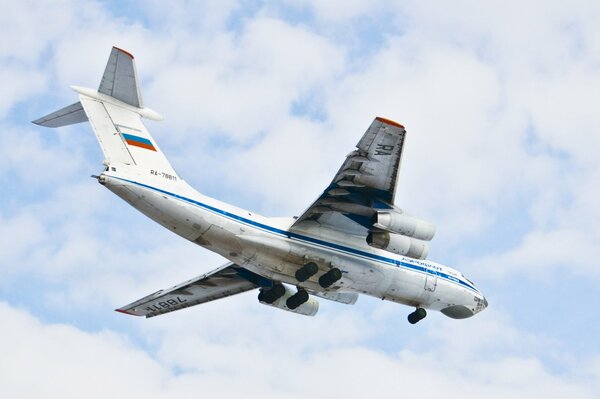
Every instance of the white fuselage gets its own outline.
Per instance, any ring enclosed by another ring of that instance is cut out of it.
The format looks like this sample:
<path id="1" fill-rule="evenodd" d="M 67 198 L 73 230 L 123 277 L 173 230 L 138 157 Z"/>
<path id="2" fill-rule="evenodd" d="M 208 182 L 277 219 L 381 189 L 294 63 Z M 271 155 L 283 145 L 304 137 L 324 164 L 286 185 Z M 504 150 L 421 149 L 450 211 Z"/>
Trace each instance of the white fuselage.
<path id="1" fill-rule="evenodd" d="M 295 271 L 308 262 L 315 262 L 323 272 L 335 266 L 342 271 L 343 277 L 324 291 L 337 292 L 355 292 L 416 307 L 439 310 L 451 318 L 467 318 L 487 307 L 487 302 L 478 289 L 460 273 L 449 267 L 426 260 L 417 260 L 368 246 L 363 236 L 356 236 L 329 229 L 312 227 L 309 233 L 298 229 L 290 230 L 295 218 L 267 218 L 202 195 L 181 180 L 172 180 L 134 166 L 121 165 L 114 171 L 104 171 L 99 179 L 102 184 L 144 214 L 177 234 L 222 256 L 235 263 L 269 279 L 316 291 L 323 291 L 315 277 L 301 283 L 294 276 Z"/>

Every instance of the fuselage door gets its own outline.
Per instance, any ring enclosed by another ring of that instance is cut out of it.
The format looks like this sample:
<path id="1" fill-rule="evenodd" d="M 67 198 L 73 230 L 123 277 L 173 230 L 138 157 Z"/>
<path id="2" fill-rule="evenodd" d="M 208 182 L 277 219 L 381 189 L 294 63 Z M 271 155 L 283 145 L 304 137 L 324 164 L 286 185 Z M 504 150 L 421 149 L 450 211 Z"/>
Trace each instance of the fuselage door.
<path id="1" fill-rule="evenodd" d="M 425 289 L 427 291 L 434 292 L 436 288 L 437 284 L 437 271 L 431 268 L 426 268 L 426 272 Z"/>

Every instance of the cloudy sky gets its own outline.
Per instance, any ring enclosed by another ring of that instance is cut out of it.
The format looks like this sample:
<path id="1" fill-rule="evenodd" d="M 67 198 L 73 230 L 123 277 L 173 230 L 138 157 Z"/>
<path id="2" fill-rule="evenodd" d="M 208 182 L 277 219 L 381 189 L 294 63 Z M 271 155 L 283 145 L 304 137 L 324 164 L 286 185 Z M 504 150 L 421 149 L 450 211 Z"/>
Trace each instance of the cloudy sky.
<path id="1" fill-rule="evenodd" d="M 283 1 L 276 4 L 253 1 L 171 2 L 158 1 L 0 1 L 0 128 L 3 136 L 0 155 L 0 397 L 6 398 L 236 397 L 360 397 L 379 395 L 461 398 L 599 398 L 600 386 L 600 155 L 600 4 L 590 1 L 447 2 Z M 165 115 L 165 121 L 146 124 L 180 174 L 203 193 L 270 216 L 297 215 L 321 192 L 376 115 L 404 123 L 408 132 L 396 204 L 438 225 L 429 258 L 464 271 L 486 295 L 491 307 L 473 319 L 455 321 L 435 313 L 414 327 L 406 323 L 409 308 L 362 296 L 355 306 L 323 302 L 316 318 L 306 318 L 259 305 L 253 292 L 149 320 L 125 316 L 112 310 L 149 293 L 203 273 L 223 263 L 223 259 L 185 241 L 143 217 L 88 176 L 101 170 L 102 155 L 88 124 L 53 130 L 34 127 L 29 121 L 77 100 L 69 85 L 97 87 L 112 44 L 135 53 L 145 104 Z"/>

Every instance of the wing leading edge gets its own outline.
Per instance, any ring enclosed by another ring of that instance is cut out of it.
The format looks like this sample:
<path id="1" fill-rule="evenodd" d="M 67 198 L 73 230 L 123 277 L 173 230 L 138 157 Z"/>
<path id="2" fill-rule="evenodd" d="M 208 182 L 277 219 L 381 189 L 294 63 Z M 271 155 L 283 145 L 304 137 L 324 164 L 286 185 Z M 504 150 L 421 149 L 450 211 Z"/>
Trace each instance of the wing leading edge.
<path id="1" fill-rule="evenodd" d="M 312 221 L 339 230 L 365 234 L 371 225 L 371 219 L 377 209 L 393 209 L 397 179 L 404 143 L 406 132 L 403 126 L 393 121 L 378 116 L 371 124 L 356 146 L 357 148 L 348 155 L 331 183 L 317 200 L 302 214 L 291 228 L 302 228 Z"/>
<path id="2" fill-rule="evenodd" d="M 118 312 L 139 316 L 152 317 L 215 300 L 252 290 L 259 287 L 273 285 L 272 281 L 233 263 L 228 263 L 220 268 L 165 290 L 161 290 L 140 299 L 130 304 L 117 309 Z"/>

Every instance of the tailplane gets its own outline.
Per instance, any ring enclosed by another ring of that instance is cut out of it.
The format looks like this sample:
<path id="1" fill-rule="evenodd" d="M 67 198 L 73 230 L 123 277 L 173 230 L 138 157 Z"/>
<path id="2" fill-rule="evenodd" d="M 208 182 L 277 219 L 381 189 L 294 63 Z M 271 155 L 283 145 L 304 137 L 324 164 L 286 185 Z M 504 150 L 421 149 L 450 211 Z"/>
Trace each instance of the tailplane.
<path id="1" fill-rule="evenodd" d="M 80 101 L 33 121 L 33 123 L 47 127 L 60 127 L 87 121 L 91 124 L 105 157 L 105 166 L 119 164 L 143 166 L 170 176 L 178 176 L 142 122 L 141 117 L 154 120 L 162 120 L 162 116 L 143 106 L 135 64 L 133 55 L 124 50 L 113 47 L 98 90 L 71 86 L 79 95 Z"/>
<path id="2" fill-rule="evenodd" d="M 77 102 L 59 110 L 33 121 L 33 123 L 41 126 L 55 128 L 88 121 L 88 118 L 83 109 L 81 102 Z"/>

